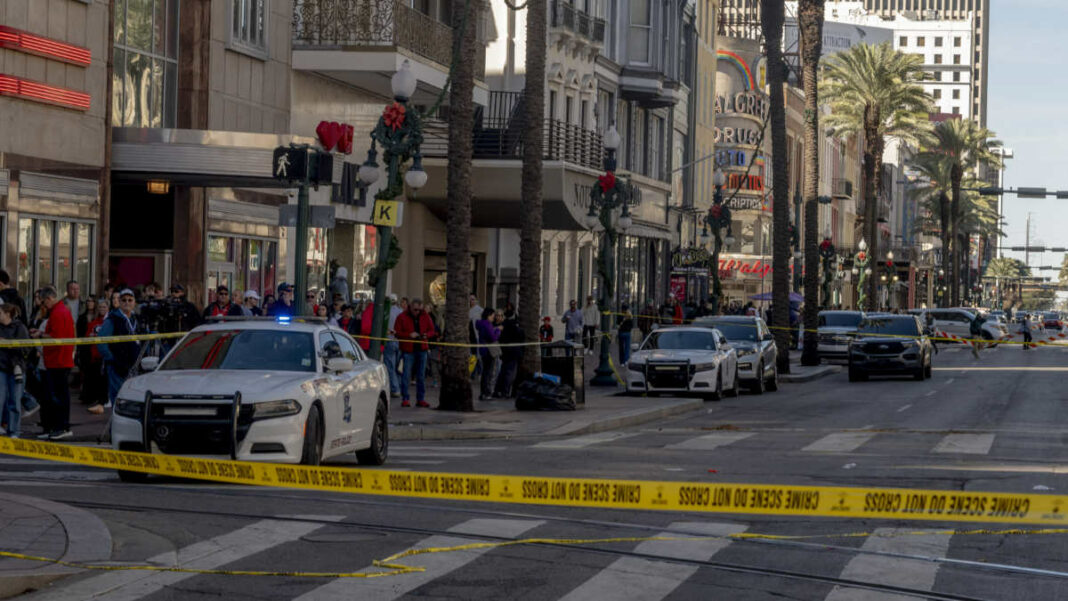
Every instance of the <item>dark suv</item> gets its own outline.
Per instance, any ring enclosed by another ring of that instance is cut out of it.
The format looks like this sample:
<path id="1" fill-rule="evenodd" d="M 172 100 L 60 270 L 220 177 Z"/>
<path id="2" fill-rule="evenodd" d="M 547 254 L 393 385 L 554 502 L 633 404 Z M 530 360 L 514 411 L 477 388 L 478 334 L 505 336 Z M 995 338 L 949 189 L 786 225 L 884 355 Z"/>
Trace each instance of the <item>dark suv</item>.
<path id="1" fill-rule="evenodd" d="M 855 340 L 851 343 L 849 353 L 849 380 L 853 382 L 868 379 L 870 374 L 900 375 L 912 375 L 917 382 L 931 377 L 933 351 L 919 318 L 913 315 L 881 315 L 867 317 L 858 327 Z"/>

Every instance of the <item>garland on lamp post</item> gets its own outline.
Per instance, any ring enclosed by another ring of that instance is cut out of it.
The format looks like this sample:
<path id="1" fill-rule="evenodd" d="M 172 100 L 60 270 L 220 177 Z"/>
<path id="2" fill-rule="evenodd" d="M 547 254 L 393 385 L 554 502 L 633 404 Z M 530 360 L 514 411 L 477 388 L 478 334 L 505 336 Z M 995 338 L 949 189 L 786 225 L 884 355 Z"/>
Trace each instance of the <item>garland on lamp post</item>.
<path id="1" fill-rule="evenodd" d="M 386 185 L 375 194 L 374 220 L 377 228 L 378 248 L 376 264 L 368 273 L 368 283 L 375 288 L 371 337 L 374 343 L 370 345 L 369 354 L 374 358 L 379 358 L 381 345 L 378 341 L 383 338 L 388 272 L 398 262 L 402 252 L 389 225 L 379 225 L 379 216 L 392 210 L 395 218 L 396 210 L 385 204 L 379 206 L 379 202 L 388 203 L 404 193 L 404 184 L 414 191 L 420 189 L 427 183 L 427 174 L 423 169 L 420 148 L 423 138 L 421 119 L 418 111 L 409 110 L 408 103 L 418 83 L 411 71 L 409 61 L 405 60 L 400 69 L 390 80 L 395 102 L 386 107 L 370 135 L 371 141 L 367 160 L 359 167 L 358 178 L 364 186 L 369 186 L 379 179 L 379 166 L 376 161 L 377 152 L 376 145 L 381 145 L 387 173 Z M 410 159 L 414 162 L 403 175 L 400 167 Z"/>
<path id="2" fill-rule="evenodd" d="M 830 300 L 831 294 L 830 290 L 831 284 L 834 278 L 834 272 L 836 265 L 837 250 L 829 238 L 825 237 L 819 246 L 819 252 L 823 265 L 823 280 L 822 284 L 823 306 L 825 309 L 831 305 Z"/>
<path id="3" fill-rule="evenodd" d="M 852 269 L 852 273 L 859 276 L 857 284 L 857 301 L 856 305 L 858 309 L 866 305 L 866 287 L 867 279 L 871 272 L 869 265 L 870 259 L 866 252 L 867 248 L 867 242 L 862 238 L 858 245 L 858 251 L 854 256 L 854 265 Z"/>
<path id="4" fill-rule="evenodd" d="M 616 386 L 616 380 L 610 361 L 610 339 L 606 334 L 611 330 L 611 313 L 613 305 L 615 275 L 614 270 L 614 249 L 618 238 L 617 225 L 620 232 L 627 230 L 632 225 L 627 187 L 625 183 L 615 176 L 616 162 L 615 153 L 622 139 L 613 124 L 604 136 L 604 147 L 607 152 L 604 162 L 605 174 L 600 176 L 591 191 L 589 210 L 585 218 L 586 226 L 593 231 L 599 224 L 603 230 L 600 243 L 598 272 L 602 282 L 600 307 L 601 315 L 601 341 L 599 363 L 594 376 L 590 382 L 591 386 Z M 619 207 L 620 213 L 617 224 L 613 224 L 613 213 Z"/>
<path id="5" fill-rule="evenodd" d="M 735 242 L 731 230 L 731 212 L 728 206 L 723 204 L 722 189 L 725 183 L 725 177 L 723 171 L 717 169 L 714 174 L 713 181 L 715 189 L 713 203 L 705 217 L 701 237 L 702 244 L 707 246 L 711 238 L 714 238 L 713 252 L 710 261 L 710 269 L 712 280 L 712 309 L 714 315 L 718 315 L 722 290 L 719 272 L 719 258 L 723 242 L 730 246 Z M 725 227 L 727 231 L 725 239 L 721 237 L 721 232 Z M 712 231 L 712 236 L 709 235 L 709 227 Z"/>

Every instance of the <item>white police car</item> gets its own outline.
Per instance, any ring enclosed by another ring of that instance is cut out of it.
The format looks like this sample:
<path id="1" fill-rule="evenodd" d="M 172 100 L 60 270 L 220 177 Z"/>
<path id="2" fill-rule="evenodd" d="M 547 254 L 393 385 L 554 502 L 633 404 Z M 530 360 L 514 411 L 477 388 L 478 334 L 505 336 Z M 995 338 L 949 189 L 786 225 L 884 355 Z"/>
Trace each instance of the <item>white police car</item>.
<path id="1" fill-rule="evenodd" d="M 121 450 L 316 465 L 323 459 L 354 452 L 361 464 L 381 465 L 388 455 L 388 378 L 383 364 L 367 358 L 352 338 L 339 329 L 321 323 L 281 318 L 274 320 L 225 321 L 198 326 L 183 337 L 160 362 L 156 357 L 145 357 L 140 366 L 149 372 L 127 380 L 120 389 L 111 424 L 112 447 Z M 143 480 L 143 474 L 119 472 L 123 480 Z"/>
<path id="2" fill-rule="evenodd" d="M 628 393 L 697 393 L 711 400 L 719 400 L 724 394 L 737 397 L 739 384 L 737 353 L 720 331 L 713 327 L 681 327 L 661 328 L 651 332 L 627 363 L 626 386 Z"/>

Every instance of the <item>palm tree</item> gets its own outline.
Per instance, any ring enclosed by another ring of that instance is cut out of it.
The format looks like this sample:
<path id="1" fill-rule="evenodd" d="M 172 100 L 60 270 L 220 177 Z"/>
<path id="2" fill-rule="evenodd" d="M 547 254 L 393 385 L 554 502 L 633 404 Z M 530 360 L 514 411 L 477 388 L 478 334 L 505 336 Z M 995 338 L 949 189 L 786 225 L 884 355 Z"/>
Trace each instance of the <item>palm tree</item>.
<path id="1" fill-rule="evenodd" d="M 988 264 L 984 273 L 986 278 L 996 278 L 999 294 L 1001 290 L 1001 279 L 1010 282 L 1010 298 L 1002 300 L 1002 305 L 1007 301 L 1009 307 L 1014 307 L 1021 300 L 1016 287 L 1013 283 L 1019 284 L 1021 278 L 1030 276 L 1031 272 L 1029 267 L 1017 259 L 1004 257 L 992 259 Z"/>
<path id="2" fill-rule="evenodd" d="M 789 351 L 792 333 L 789 322 L 790 258 L 789 216 L 788 201 L 789 180 L 787 166 L 786 127 L 784 88 L 786 77 L 786 65 L 783 59 L 781 46 L 785 16 L 784 3 L 780 0 L 761 0 L 761 31 L 764 41 L 767 64 L 767 80 L 770 91 L 770 121 L 772 148 L 772 187 L 774 191 L 773 214 L 773 240 L 772 325 L 778 349 L 777 370 L 781 373 L 789 373 Z"/>
<path id="3" fill-rule="evenodd" d="M 879 192 L 882 188 L 883 155 L 887 139 L 893 138 L 907 144 L 918 144 L 930 128 L 927 116 L 930 106 L 929 99 L 918 82 L 924 79 L 922 57 L 896 51 L 888 42 L 878 45 L 859 44 L 828 59 L 821 84 L 820 93 L 830 105 L 832 113 L 825 118 L 825 124 L 837 135 L 853 136 L 862 134 L 864 149 L 864 187 L 865 209 L 864 221 L 870 256 L 879 257 L 877 220 L 880 215 Z M 877 278 L 870 278 L 869 309 L 875 310 Z"/>
<path id="4" fill-rule="evenodd" d="M 542 174 L 544 111 L 546 80 L 545 74 L 547 45 L 547 0 L 528 0 L 526 27 L 526 77 L 523 98 L 524 119 L 521 200 L 520 279 L 518 317 L 527 342 L 537 342 L 541 303 Z M 528 379 L 540 369 L 540 350 L 538 346 L 530 345 L 525 347 L 516 382 Z"/>
<path id="5" fill-rule="evenodd" d="M 476 48 L 475 26 L 479 11 L 474 5 L 455 12 L 453 34 L 454 53 L 459 57 L 452 66 L 448 136 L 449 154 L 447 173 L 447 237 L 446 260 L 447 266 L 445 328 L 445 341 L 454 344 L 443 348 L 442 378 L 438 408 L 445 410 L 474 411 L 468 367 L 469 350 L 462 345 L 468 343 L 468 298 L 472 290 L 469 242 L 471 223 L 472 170 L 474 111 L 473 95 Z"/>
<path id="6" fill-rule="evenodd" d="M 960 232 L 955 216 L 961 201 L 961 183 L 967 171 L 975 170 L 982 163 L 996 168 L 1001 166 L 1001 158 L 992 150 L 1002 144 L 993 137 L 994 133 L 968 119 L 951 119 L 939 123 L 933 130 L 933 144 L 924 152 L 941 155 L 950 163 L 950 212 L 951 220 L 949 224 L 951 244 L 955 244 Z M 953 257 L 951 263 L 953 270 L 950 276 L 952 304 L 956 305 L 960 303 L 960 268 L 961 258 L 957 257 L 952 246 L 948 249 Z"/>
<path id="7" fill-rule="evenodd" d="M 819 299 L 818 276 L 819 271 L 817 198 L 819 190 L 819 138 L 818 68 L 822 49 L 822 36 L 825 0 L 799 0 L 798 17 L 800 37 L 801 77 L 805 98 L 804 122 L 805 126 L 803 166 L 804 172 L 802 193 L 805 207 L 804 242 L 805 269 L 804 290 L 805 301 L 804 322 L 805 331 L 802 360 L 802 365 L 818 365 L 820 361 L 818 351 L 818 319 Z"/>

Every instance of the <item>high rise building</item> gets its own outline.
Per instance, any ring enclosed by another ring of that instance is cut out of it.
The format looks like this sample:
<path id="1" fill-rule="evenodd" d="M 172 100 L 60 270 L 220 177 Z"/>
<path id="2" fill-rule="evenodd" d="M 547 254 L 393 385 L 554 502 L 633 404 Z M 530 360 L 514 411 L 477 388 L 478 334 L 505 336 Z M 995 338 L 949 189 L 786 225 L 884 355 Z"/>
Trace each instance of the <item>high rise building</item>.
<path id="1" fill-rule="evenodd" d="M 987 90 L 989 27 L 990 0 L 863 0 L 864 8 L 880 17 L 885 18 L 901 15 L 911 20 L 940 21 L 970 21 L 972 46 L 969 50 L 971 57 L 971 114 L 981 125 L 986 126 L 987 116 Z"/>

